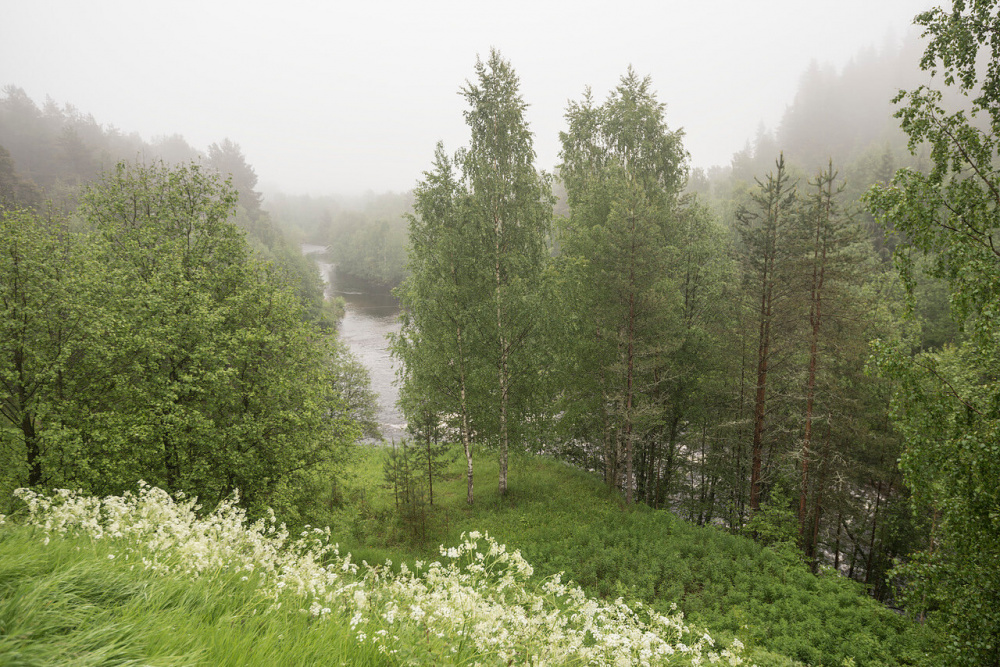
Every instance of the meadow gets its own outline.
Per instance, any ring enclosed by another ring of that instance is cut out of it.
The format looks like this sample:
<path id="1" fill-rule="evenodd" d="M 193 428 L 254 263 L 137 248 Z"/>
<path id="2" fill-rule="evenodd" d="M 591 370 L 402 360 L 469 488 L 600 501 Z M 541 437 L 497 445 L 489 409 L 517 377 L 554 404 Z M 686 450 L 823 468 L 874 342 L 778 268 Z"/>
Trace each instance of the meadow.
<path id="1" fill-rule="evenodd" d="M 593 475 L 543 457 L 512 458 L 511 487 L 503 498 L 488 484 L 497 464 L 488 455 L 477 459 L 477 503 L 465 505 L 465 481 L 457 463 L 435 478 L 433 506 L 426 497 L 397 508 L 394 491 L 382 478 L 387 449 L 363 449 L 326 495 L 304 508 L 291 533 L 272 514 L 249 520 L 232 498 L 209 513 L 192 498 L 175 498 L 148 486 L 120 497 L 98 498 L 67 492 L 50 496 L 20 493 L 21 508 L 0 527 L 0 665 L 315 665 L 507 665 L 511 664 L 678 665 L 901 665 L 926 663 L 932 642 L 917 625 L 868 599 L 859 586 L 828 570 L 814 576 L 790 548 L 764 546 L 714 527 L 697 527 L 664 512 L 626 506 Z"/>

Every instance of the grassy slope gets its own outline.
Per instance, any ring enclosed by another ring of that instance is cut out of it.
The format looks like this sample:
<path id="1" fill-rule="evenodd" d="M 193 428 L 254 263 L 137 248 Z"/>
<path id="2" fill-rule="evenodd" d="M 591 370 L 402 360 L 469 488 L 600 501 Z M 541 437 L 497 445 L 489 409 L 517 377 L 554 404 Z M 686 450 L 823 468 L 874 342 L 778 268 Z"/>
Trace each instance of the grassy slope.
<path id="1" fill-rule="evenodd" d="M 0 667 L 145 665 L 168 666 L 318 665 L 385 665 L 370 646 L 358 647 L 345 618 L 312 625 L 307 615 L 283 614 L 263 616 L 253 611 L 263 606 L 254 587 L 234 577 L 220 581 L 191 581 L 153 574 L 138 566 L 133 571 L 110 561 L 110 543 L 79 539 L 56 539 L 44 546 L 41 533 L 22 528 L 0 528 Z"/>
<path id="2" fill-rule="evenodd" d="M 347 479 L 339 484 L 339 509 L 322 497 L 312 520 L 331 524 L 344 549 L 369 562 L 406 561 L 437 556 L 438 544 L 455 545 L 462 531 L 485 530 L 511 547 L 520 549 L 540 577 L 562 571 L 594 595 L 642 600 L 665 612 L 675 602 L 693 622 L 707 626 L 716 638 L 726 642 L 736 635 L 748 645 L 747 662 L 761 665 L 884 665 L 935 664 L 933 658 L 921 660 L 924 641 L 917 627 L 866 598 L 857 586 L 829 572 L 816 577 L 791 557 L 713 528 L 698 528 L 662 512 L 626 507 L 593 476 L 548 459 L 524 458 L 512 461 L 510 493 L 502 500 L 495 491 L 496 464 L 489 455 L 477 459 L 477 504 L 465 505 L 465 483 L 457 461 L 435 490 L 435 507 L 421 516 L 399 519 L 391 491 L 382 484 L 382 449 L 363 451 Z M 383 664 L 370 648 L 356 646 L 346 617 L 318 625 L 298 614 L 277 614 L 265 619 L 253 611 L 264 607 L 254 587 L 236 579 L 187 581 L 124 568 L 108 559 L 110 545 L 77 539 L 55 540 L 43 547 L 40 533 L 6 527 L 0 530 L 0 665 L 238 665 Z"/>
<path id="3" fill-rule="evenodd" d="M 345 547 L 371 562 L 435 556 L 438 545 L 456 543 L 461 531 L 484 530 L 523 554 L 541 576 L 562 571 L 593 595 L 639 599 L 665 612 L 675 602 L 692 622 L 704 624 L 723 639 L 737 636 L 748 645 L 750 657 L 760 665 L 840 665 L 850 658 L 857 665 L 934 664 L 926 655 L 928 643 L 921 628 L 869 599 L 858 585 L 829 571 L 815 576 L 791 554 L 764 548 L 750 540 L 712 527 L 697 527 L 663 512 L 641 507 L 628 508 L 594 476 L 549 459 L 529 457 L 512 460 L 509 495 L 501 500 L 496 490 L 497 464 L 490 455 L 478 457 L 476 463 L 476 504 L 470 508 L 465 503 L 464 461 L 456 462 L 435 489 L 435 508 L 406 522 L 397 518 L 392 493 L 381 481 L 382 450 L 369 450 L 356 462 L 351 476 L 341 487 L 342 510 L 316 519 L 333 524 Z"/>

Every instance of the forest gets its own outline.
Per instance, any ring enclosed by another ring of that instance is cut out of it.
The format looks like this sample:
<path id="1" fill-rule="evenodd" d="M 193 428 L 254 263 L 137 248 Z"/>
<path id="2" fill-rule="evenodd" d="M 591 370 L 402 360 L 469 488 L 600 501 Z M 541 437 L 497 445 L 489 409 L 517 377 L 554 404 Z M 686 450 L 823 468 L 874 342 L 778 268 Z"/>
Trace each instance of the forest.
<path id="1" fill-rule="evenodd" d="M 1000 16 L 995 2 L 956 2 L 915 17 L 924 39 L 860 53 L 841 70 L 815 64 L 806 70 L 778 128 L 763 128 L 723 168 L 695 169 L 652 79 L 629 67 L 610 91 L 584 90 L 566 106 L 558 164 L 550 173 L 538 166 L 515 67 L 496 49 L 480 56 L 460 91 L 469 143 L 434 147 L 433 160 L 412 191 L 343 198 L 263 193 L 242 147 L 227 138 L 199 152 L 178 135 L 147 142 L 50 100 L 40 107 L 15 85 L 0 97 L 0 521 L 0 664 L 40 664 L 57 659 L 26 639 L 45 632 L 6 630 L 28 613 L 15 605 L 50 561 L 19 526 L 67 535 L 110 562 L 125 552 L 171 577 L 196 572 L 186 586 L 216 586 L 208 571 L 231 573 L 241 614 L 278 613 L 287 583 L 306 619 L 336 617 L 320 642 L 299 619 L 260 632 L 300 637 L 292 663 L 325 660 L 323 641 L 351 664 L 446 664 L 546 664 L 1000 665 L 1000 163 Z M 337 336 L 344 303 L 326 298 L 317 266 L 299 252 L 302 243 L 324 246 L 338 271 L 393 288 L 403 311 L 390 345 L 410 438 L 379 447 L 358 443 L 379 433 L 367 372 Z M 560 623 L 517 636 L 524 619 L 486 630 L 484 619 L 527 609 Z M 185 551 L 198 534 L 227 556 L 206 566 Z M 136 648 L 121 638 L 121 660 L 146 657 L 153 638 Z M 236 574 L 256 568 L 259 590 L 239 588 Z M 153 514 L 172 517 L 184 530 L 144 525 Z M 114 531 L 127 547 L 92 546 Z M 436 605 L 468 614 L 457 626 Z M 461 602 L 484 594 L 492 611 Z M 618 635 L 644 638 L 619 647 Z"/>

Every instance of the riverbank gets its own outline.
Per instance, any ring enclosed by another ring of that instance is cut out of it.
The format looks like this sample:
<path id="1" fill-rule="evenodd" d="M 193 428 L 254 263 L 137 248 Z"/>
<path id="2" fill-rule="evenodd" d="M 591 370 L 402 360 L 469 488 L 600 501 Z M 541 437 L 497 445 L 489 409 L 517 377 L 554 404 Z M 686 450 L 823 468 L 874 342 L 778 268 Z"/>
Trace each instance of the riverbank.
<path id="1" fill-rule="evenodd" d="M 345 300 L 345 314 L 338 326 L 339 338 L 369 371 L 372 388 L 378 396 L 378 418 L 383 436 L 387 441 L 400 440 L 406 436 L 405 421 L 397 405 L 398 391 L 395 385 L 396 369 L 389 351 L 388 335 L 399 331 L 399 303 L 388 288 L 361 280 L 338 272 L 335 265 L 327 261 L 325 246 L 301 244 L 303 254 L 314 258 L 326 287 L 325 294 L 327 298 L 340 297 Z"/>

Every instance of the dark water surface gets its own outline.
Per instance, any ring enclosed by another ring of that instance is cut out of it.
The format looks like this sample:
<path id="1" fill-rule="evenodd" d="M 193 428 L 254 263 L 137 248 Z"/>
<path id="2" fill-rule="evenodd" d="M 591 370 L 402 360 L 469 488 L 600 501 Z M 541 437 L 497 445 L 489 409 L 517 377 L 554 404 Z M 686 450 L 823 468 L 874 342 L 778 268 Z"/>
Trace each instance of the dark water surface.
<path id="1" fill-rule="evenodd" d="M 388 350 L 387 334 L 399 331 L 399 304 L 388 288 L 370 283 L 336 271 L 336 267 L 325 259 L 326 248 L 322 246 L 302 244 L 302 252 L 315 258 L 326 286 L 326 297 L 342 296 L 346 303 L 345 315 L 338 328 L 341 339 L 369 371 L 373 389 L 379 396 L 379 418 L 384 438 L 400 440 L 405 434 L 405 420 L 396 405 L 399 393 L 393 383 L 395 379 L 395 368 Z"/>

